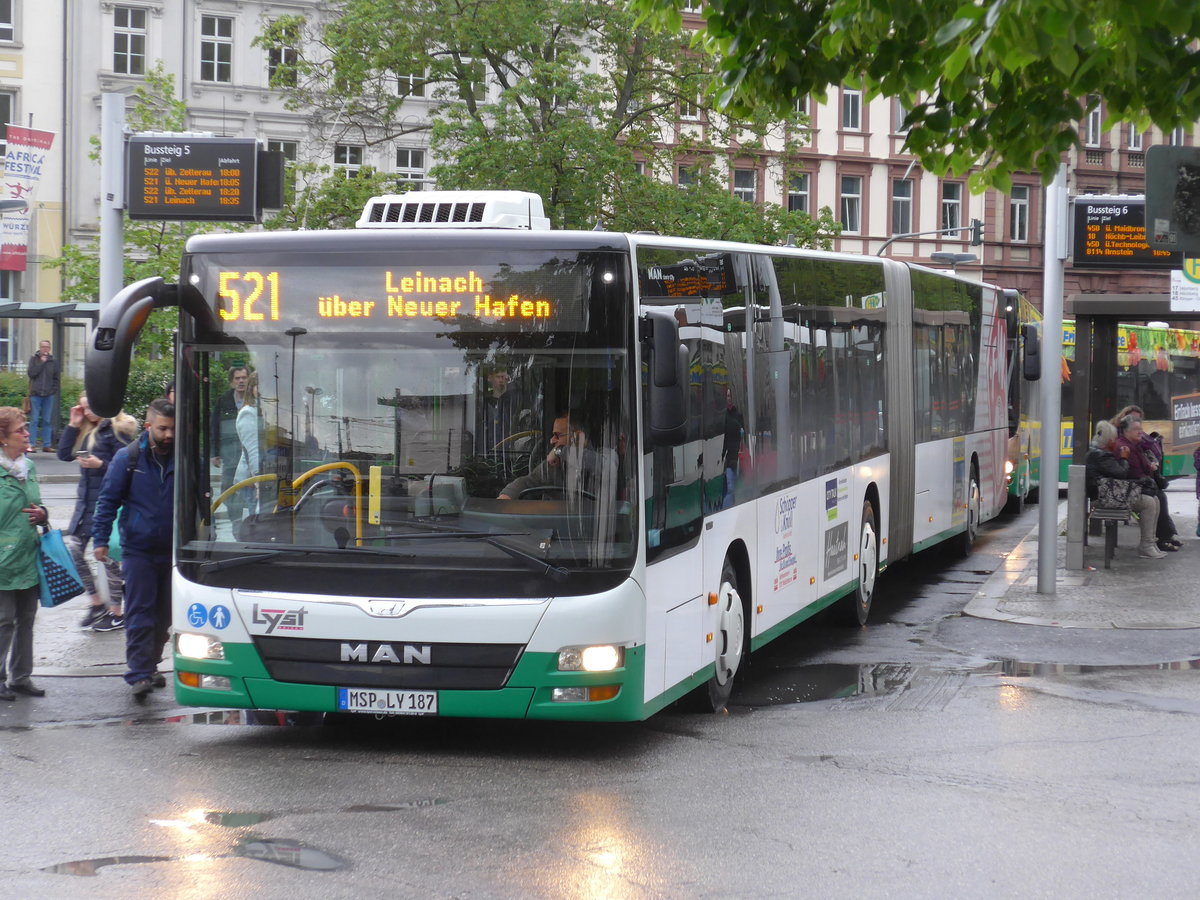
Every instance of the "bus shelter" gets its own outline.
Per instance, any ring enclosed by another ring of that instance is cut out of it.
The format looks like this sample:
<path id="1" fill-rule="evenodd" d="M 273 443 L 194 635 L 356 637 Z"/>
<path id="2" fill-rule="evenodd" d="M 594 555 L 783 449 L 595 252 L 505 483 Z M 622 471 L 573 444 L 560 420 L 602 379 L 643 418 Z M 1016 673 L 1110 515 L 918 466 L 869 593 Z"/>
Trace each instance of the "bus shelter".
<path id="1" fill-rule="evenodd" d="M 1123 367 L 1119 357 L 1124 353 L 1127 363 L 1132 349 L 1122 345 L 1120 326 L 1130 322 L 1161 322 L 1178 329 L 1195 327 L 1195 312 L 1172 312 L 1168 294 L 1082 294 L 1073 296 L 1070 317 L 1074 317 L 1075 329 L 1075 361 L 1071 374 L 1070 407 L 1064 404 L 1063 415 L 1076 422 L 1071 461 L 1079 465 L 1085 462 L 1091 435 L 1097 422 L 1112 417 L 1123 405 L 1118 379 L 1130 376 L 1129 365 Z M 1146 367 L 1155 367 L 1157 355 L 1165 355 L 1168 349 L 1174 357 L 1178 348 L 1145 347 L 1136 349 Z M 1173 410 L 1168 409 L 1168 420 L 1173 425 L 1179 421 Z M 1169 405 L 1176 391 L 1168 388 L 1166 399 Z M 1195 356 L 1197 348 L 1182 348 L 1188 356 Z"/>

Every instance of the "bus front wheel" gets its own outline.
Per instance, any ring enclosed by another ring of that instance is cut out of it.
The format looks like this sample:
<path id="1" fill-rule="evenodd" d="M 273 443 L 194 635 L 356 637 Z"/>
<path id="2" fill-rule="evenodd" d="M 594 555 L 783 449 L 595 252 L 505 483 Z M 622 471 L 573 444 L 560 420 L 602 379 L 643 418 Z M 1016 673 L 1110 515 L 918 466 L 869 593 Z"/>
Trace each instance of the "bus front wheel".
<path id="1" fill-rule="evenodd" d="M 745 607 L 738 588 L 738 577 L 732 562 L 726 558 L 721 573 L 721 582 L 718 594 L 718 620 L 714 636 L 715 652 L 715 673 L 708 681 L 706 690 L 709 708 L 715 713 L 724 709 L 731 695 L 736 677 L 745 660 L 747 635 Z"/>

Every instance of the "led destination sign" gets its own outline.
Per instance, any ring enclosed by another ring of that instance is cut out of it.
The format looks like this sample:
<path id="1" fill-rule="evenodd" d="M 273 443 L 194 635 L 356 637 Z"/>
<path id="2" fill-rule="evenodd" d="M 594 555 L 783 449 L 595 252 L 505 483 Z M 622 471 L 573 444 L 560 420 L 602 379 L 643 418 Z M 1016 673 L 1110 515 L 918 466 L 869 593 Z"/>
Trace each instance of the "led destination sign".
<path id="1" fill-rule="evenodd" d="M 1074 199 L 1073 262 L 1076 267 L 1133 268 L 1179 268 L 1182 254 L 1153 248 L 1146 239 L 1144 198 L 1139 197 L 1079 196 Z"/>
<path id="2" fill-rule="evenodd" d="M 518 273 L 484 274 L 474 268 L 429 270 L 421 269 L 338 267 L 318 269 L 300 267 L 265 270 L 222 269 L 214 272 L 218 316 L 230 326 L 285 328 L 300 325 L 310 330 L 377 329 L 398 328 L 406 330 L 443 331 L 449 327 L 464 330 L 583 330 L 587 323 L 583 312 L 584 276 L 573 274 Z"/>

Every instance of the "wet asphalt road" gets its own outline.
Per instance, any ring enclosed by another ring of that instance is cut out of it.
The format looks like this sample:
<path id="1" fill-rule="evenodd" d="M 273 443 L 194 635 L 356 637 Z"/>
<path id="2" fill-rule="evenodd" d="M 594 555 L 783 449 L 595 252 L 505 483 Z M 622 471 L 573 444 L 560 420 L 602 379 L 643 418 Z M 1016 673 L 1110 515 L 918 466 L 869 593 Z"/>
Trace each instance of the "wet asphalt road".
<path id="1" fill-rule="evenodd" d="M 1152 633 L 1105 636 L 963 618 L 957 612 L 1000 559 L 1035 523 L 1037 508 L 986 527 L 976 554 L 966 560 L 931 553 L 887 573 L 870 628 L 844 629 L 824 616 L 761 651 L 726 715 L 712 716 L 669 710 L 644 724 L 609 726 L 423 720 L 344 727 L 307 724 L 248 724 L 245 716 L 177 710 L 167 691 L 136 708 L 112 678 L 55 680 L 53 693 L 0 733 L 0 781 L 5 787 L 0 895 L 18 897 L 635 897 L 1120 896 L 1192 892 L 1200 827 L 1195 748 L 1200 740 L 1200 679 L 1185 661 L 1194 635 Z"/>

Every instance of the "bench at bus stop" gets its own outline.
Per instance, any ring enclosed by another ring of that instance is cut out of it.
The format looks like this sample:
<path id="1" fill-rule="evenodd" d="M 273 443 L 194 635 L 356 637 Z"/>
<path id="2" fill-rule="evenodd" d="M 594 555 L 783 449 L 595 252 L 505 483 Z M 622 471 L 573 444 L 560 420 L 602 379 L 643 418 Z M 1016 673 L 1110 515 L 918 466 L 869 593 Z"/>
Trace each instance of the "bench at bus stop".
<path id="1" fill-rule="evenodd" d="M 1088 499 L 1086 487 L 1086 467 L 1082 465 L 1069 465 L 1068 470 L 1068 501 L 1066 569 L 1084 569 L 1084 548 L 1087 544 L 1089 532 L 1099 534 L 1102 528 L 1104 535 L 1104 568 L 1109 569 L 1118 541 L 1118 525 L 1133 523 L 1133 513 L 1128 505 L 1116 508 L 1098 508 Z"/>

